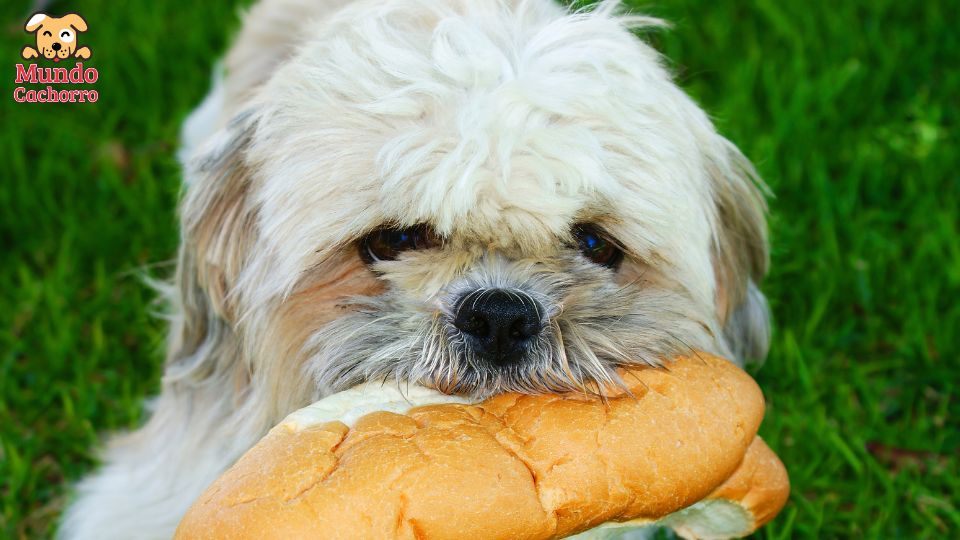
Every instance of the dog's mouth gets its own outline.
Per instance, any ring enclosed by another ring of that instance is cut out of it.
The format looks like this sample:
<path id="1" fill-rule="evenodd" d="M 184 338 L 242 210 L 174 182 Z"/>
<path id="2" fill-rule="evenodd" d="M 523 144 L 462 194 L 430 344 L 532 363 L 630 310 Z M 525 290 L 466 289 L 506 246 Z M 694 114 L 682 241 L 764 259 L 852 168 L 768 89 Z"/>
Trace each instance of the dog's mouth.
<path id="1" fill-rule="evenodd" d="M 592 302 L 567 303 L 563 312 L 548 317 L 541 332 L 530 340 L 516 356 L 504 363 L 505 358 L 480 354 L 449 314 L 428 309 L 403 308 L 388 297 L 358 298 L 346 305 L 353 313 L 329 323 L 314 333 L 306 345 L 310 360 L 308 370 L 322 389 L 338 391 L 368 380 L 404 380 L 435 388 L 445 393 L 483 398 L 504 392 L 535 394 L 571 391 L 597 393 L 619 383 L 618 367 L 634 365 L 660 365 L 663 358 L 696 349 L 711 350 L 715 334 L 681 296 L 657 290 L 624 291 L 617 287 L 591 287 Z"/>
<path id="2" fill-rule="evenodd" d="M 70 52 L 65 49 L 58 51 L 46 48 L 42 48 L 40 51 L 44 58 L 51 60 L 55 62 L 58 62 L 62 59 L 68 58 Z"/>
<path id="3" fill-rule="evenodd" d="M 66 48 L 62 48 L 59 50 L 55 50 L 48 48 L 41 48 L 40 51 L 44 58 L 51 60 L 58 63 L 61 59 L 66 59 L 70 56 L 70 51 Z"/>

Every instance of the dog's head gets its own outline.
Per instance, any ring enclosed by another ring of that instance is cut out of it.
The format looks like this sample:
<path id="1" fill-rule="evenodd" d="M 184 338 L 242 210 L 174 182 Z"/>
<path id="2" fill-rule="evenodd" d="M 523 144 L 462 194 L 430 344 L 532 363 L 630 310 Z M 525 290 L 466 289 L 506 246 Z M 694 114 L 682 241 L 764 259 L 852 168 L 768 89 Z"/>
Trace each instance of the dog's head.
<path id="1" fill-rule="evenodd" d="M 768 330 L 765 304 L 756 287 L 767 266 L 764 196 L 747 160 L 713 128 L 707 117 L 673 82 L 654 51 L 629 31 L 656 21 L 614 14 L 609 4 L 590 13 L 568 14 L 548 2 L 525 2 L 511 8 L 499 2 L 438 3 L 399 1 L 352 6 L 314 29 L 312 40 L 271 78 L 246 110 L 215 138 L 190 169 L 183 210 L 185 303 L 205 306 L 242 338 L 239 353 L 250 362 L 243 377 L 264 380 L 265 392 L 288 394 L 297 383 L 324 390 L 342 388 L 363 380 L 399 377 L 453 392 L 483 395 L 505 390 L 536 392 L 586 388 L 616 379 L 615 367 L 626 364 L 653 364 L 666 355 L 697 349 L 756 358 L 764 356 Z"/>
<path id="2" fill-rule="evenodd" d="M 37 50 L 43 57 L 57 61 L 69 58 L 73 55 L 77 47 L 77 37 L 79 33 L 87 31 L 87 24 L 81 16 L 71 13 L 59 18 L 50 17 L 42 13 L 37 13 L 31 17 L 25 26 L 25 31 L 36 34 Z"/>

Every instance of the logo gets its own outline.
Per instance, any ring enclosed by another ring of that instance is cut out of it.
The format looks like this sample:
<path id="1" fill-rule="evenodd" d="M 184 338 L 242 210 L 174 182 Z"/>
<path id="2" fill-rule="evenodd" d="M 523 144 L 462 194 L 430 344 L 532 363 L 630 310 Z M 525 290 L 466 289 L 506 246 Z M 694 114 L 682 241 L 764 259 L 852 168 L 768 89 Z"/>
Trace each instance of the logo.
<path id="1" fill-rule="evenodd" d="M 59 18 L 50 17 L 42 13 L 38 13 L 33 15 L 25 25 L 25 32 L 36 34 L 36 48 L 25 46 L 22 51 L 21 56 L 25 59 L 30 59 L 42 56 L 55 62 L 70 58 L 88 59 L 91 55 L 90 49 L 85 46 L 78 48 L 77 38 L 79 33 L 88 31 L 86 21 L 79 15 L 72 13 Z"/>
<path id="2" fill-rule="evenodd" d="M 59 88 L 48 85 L 52 84 L 73 85 L 89 85 L 95 83 L 99 76 L 97 69 L 90 67 L 84 68 L 83 63 L 78 61 L 72 67 L 55 65 L 63 61 L 69 61 L 74 59 L 85 60 L 90 58 L 92 54 L 90 47 L 79 45 L 79 34 L 87 32 L 88 27 L 86 21 L 79 14 L 71 13 L 58 18 L 49 16 L 43 13 L 36 13 L 30 17 L 24 28 L 26 32 L 35 35 L 35 45 L 26 45 L 21 52 L 21 58 L 28 60 L 35 59 L 52 62 L 55 67 L 40 66 L 36 63 L 25 64 L 16 63 L 16 84 L 45 84 L 49 86 L 36 89 L 19 86 L 14 89 L 14 99 L 18 102 L 50 102 L 54 103 L 75 102 L 96 102 L 99 97 L 97 90 L 86 88 Z"/>

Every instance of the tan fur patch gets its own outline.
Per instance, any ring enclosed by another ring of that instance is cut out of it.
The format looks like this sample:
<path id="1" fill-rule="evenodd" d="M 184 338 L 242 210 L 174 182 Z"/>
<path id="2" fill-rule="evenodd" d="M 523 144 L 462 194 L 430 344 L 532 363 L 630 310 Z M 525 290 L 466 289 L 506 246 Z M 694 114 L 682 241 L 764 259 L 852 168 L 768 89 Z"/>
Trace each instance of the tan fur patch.
<path id="1" fill-rule="evenodd" d="M 384 284 L 364 265 L 353 246 L 344 249 L 326 260 L 307 275 L 298 291 L 285 300 L 273 319 L 270 331 L 260 346 L 258 367 L 262 370 L 258 377 L 268 385 L 267 391 L 274 397 L 274 402 L 279 405 L 277 414 L 300 407 L 315 398 L 315 382 L 305 375 L 302 369 L 306 357 L 302 349 L 307 339 L 316 329 L 348 313 L 342 303 L 350 297 L 364 295 L 376 296 L 384 291 Z"/>

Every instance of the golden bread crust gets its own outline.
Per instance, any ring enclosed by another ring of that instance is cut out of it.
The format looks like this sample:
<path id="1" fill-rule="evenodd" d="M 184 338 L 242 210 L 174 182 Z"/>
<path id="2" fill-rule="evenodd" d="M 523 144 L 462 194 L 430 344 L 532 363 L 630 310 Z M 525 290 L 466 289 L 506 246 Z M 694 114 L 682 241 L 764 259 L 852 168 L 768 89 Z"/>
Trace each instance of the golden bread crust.
<path id="1" fill-rule="evenodd" d="M 176 539 L 233 538 L 560 538 L 610 521 L 655 520 L 709 496 L 740 499 L 762 524 L 783 505 L 779 493 L 773 498 L 755 481 L 777 473 L 768 448 L 755 435 L 763 415 L 764 402 L 758 386 L 748 375 L 724 359 L 702 353 L 672 360 L 665 369 L 637 368 L 623 374 L 632 396 L 621 393 L 604 401 L 581 395 L 501 395 L 475 405 L 447 404 L 416 407 L 403 414 L 376 412 L 361 417 L 351 428 L 338 421 L 306 426 L 294 423 L 280 423 L 203 494 L 182 520 Z"/>

